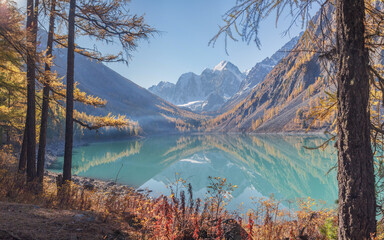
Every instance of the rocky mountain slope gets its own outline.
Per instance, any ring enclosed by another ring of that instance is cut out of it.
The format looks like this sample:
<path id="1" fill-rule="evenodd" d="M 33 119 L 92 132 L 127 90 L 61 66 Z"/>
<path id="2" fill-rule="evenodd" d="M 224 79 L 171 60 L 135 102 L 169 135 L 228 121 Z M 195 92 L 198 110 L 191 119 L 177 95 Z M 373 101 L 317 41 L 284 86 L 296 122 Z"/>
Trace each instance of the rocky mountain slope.
<path id="1" fill-rule="evenodd" d="M 319 97 L 324 96 L 324 90 L 328 89 L 331 93 L 332 89 L 327 72 L 329 66 L 319 59 L 319 54 L 314 51 L 305 51 L 310 43 L 307 37 L 310 32 L 316 36 L 319 32 L 320 21 L 319 14 L 313 18 L 315 29 L 311 29 L 304 34 L 287 57 L 278 63 L 262 82 L 258 84 L 245 99 L 239 102 L 224 113 L 209 122 L 207 128 L 212 131 L 237 132 L 260 132 L 264 133 L 275 132 L 304 131 L 309 127 L 310 121 L 306 121 L 309 116 L 308 110 L 319 103 Z M 330 127 L 331 120 L 314 125 L 311 131 L 316 130 L 321 131 Z"/>
<path id="2" fill-rule="evenodd" d="M 245 74 L 241 73 L 239 69 L 233 64 L 227 61 L 223 61 L 212 69 L 206 69 L 199 75 L 191 72 L 181 75 L 176 84 L 166 82 L 162 82 L 149 88 L 148 90 L 155 94 L 172 103 L 181 107 L 193 110 L 199 112 L 204 112 L 217 110 L 228 99 L 232 97 L 236 92 L 245 78 Z"/>
<path id="3" fill-rule="evenodd" d="M 219 110 L 221 113 L 229 110 L 238 104 L 248 96 L 257 85 L 265 79 L 265 78 L 272 70 L 283 58 L 287 57 L 290 52 L 296 45 L 301 35 L 293 38 L 275 53 L 270 57 L 268 57 L 263 60 L 255 65 L 248 73 L 245 79 L 242 83 L 239 89 Z"/>

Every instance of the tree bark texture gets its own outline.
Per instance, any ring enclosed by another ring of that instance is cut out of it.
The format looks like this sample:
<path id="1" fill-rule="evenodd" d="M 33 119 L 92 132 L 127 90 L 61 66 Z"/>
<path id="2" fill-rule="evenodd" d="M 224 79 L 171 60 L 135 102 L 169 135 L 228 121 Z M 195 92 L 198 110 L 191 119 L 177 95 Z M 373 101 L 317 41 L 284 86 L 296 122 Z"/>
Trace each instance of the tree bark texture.
<path id="1" fill-rule="evenodd" d="M 27 57 L 27 115 L 26 120 L 27 138 L 27 142 L 26 146 L 27 150 L 27 182 L 33 181 L 36 175 L 36 131 L 35 124 L 36 120 L 35 103 L 35 78 L 36 44 L 36 36 L 37 26 L 35 26 L 35 20 L 34 7 L 33 0 L 27 0 L 27 41 L 30 46 L 30 50 Z"/>
<path id="2" fill-rule="evenodd" d="M 338 219 L 338 239 L 368 239 L 371 233 L 375 233 L 376 229 L 375 210 L 376 205 L 375 194 L 375 184 L 373 158 L 370 135 L 369 87 L 368 60 L 368 52 L 365 46 L 364 35 L 365 31 L 364 24 L 365 13 L 364 0 L 337 0 L 336 4 L 338 68 L 337 75 L 337 89 L 338 107 L 337 123 L 338 171 L 339 200 Z"/>
<path id="3" fill-rule="evenodd" d="M 23 138 L 20 155 L 19 159 L 19 163 L 18 168 L 19 173 L 25 173 L 26 168 L 27 156 L 27 128 L 26 125 L 24 130 L 23 137 Z"/>
<path id="4" fill-rule="evenodd" d="M 48 79 L 47 79 L 44 85 L 43 90 L 43 99 L 42 106 L 41 121 L 40 132 L 39 143 L 37 163 L 37 176 L 42 183 L 44 174 L 45 156 L 47 136 L 47 132 L 49 104 L 49 97 L 50 91 Z M 47 53 L 46 53 L 48 57 L 52 57 L 53 45 L 53 40 L 55 20 L 55 12 L 56 0 L 51 0 L 51 8 L 50 15 L 49 28 L 47 44 Z M 50 73 L 51 69 L 50 64 L 45 63 L 45 71 Z"/>
<path id="5" fill-rule="evenodd" d="M 66 118 L 65 141 L 64 157 L 63 176 L 63 182 L 71 180 L 72 154 L 73 140 L 73 116 L 74 100 L 73 96 L 74 86 L 74 57 L 75 59 L 74 51 L 75 47 L 74 43 L 75 35 L 75 14 L 76 0 L 70 0 L 69 24 L 68 37 L 68 42 L 67 65 L 67 74 L 66 81 L 67 79 L 66 100 Z"/>

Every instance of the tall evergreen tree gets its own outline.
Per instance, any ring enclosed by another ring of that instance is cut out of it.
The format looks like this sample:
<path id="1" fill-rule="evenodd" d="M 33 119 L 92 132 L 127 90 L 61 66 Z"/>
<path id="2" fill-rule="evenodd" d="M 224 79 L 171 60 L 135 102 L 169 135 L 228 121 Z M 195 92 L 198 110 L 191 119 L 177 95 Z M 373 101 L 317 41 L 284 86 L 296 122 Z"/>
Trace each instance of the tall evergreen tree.
<path id="1" fill-rule="evenodd" d="M 339 239 L 369 239 L 371 233 L 376 233 L 376 215 L 375 184 L 373 157 L 371 146 L 369 101 L 370 85 L 368 71 L 368 51 L 365 45 L 365 29 L 364 25 L 365 13 L 364 0 L 336 0 L 337 42 L 336 46 L 338 59 L 337 72 L 337 96 L 338 100 L 337 109 L 337 137 L 338 159 L 339 205 L 338 215 L 339 223 L 338 233 Z"/>
<path id="2" fill-rule="evenodd" d="M 38 153 L 37 164 L 37 175 L 41 183 L 44 175 L 45 154 L 47 135 L 48 118 L 50 89 L 49 82 L 49 78 L 45 78 L 45 82 L 42 84 L 44 85 L 43 90 L 43 99 L 41 113 L 41 121 L 40 132 Z M 50 4 L 51 4 L 49 23 L 49 27 L 47 43 L 47 52 L 46 54 L 48 58 L 52 58 L 55 23 L 56 0 L 51 0 Z M 45 63 L 45 72 L 51 72 L 51 63 Z"/>
<path id="3" fill-rule="evenodd" d="M 46 129 L 48 114 L 49 99 L 53 100 L 52 104 L 58 106 L 60 110 L 63 108 L 62 104 L 67 96 L 66 91 L 66 87 L 56 78 L 56 74 L 50 71 L 50 65 L 53 64 L 52 59 L 53 41 L 64 47 L 68 47 L 68 41 L 61 42 L 62 37 L 54 32 L 54 23 L 57 16 L 62 17 L 61 21 L 68 22 L 68 17 L 64 14 L 67 2 L 65 1 L 52 0 L 43 2 L 43 7 L 49 6 L 45 3 L 52 3 L 49 10 L 46 7 L 43 12 L 50 12 L 50 29 L 47 44 L 48 48 L 45 56 L 40 52 L 36 52 L 36 45 L 29 42 L 22 38 L 24 32 L 20 30 L 17 34 L 11 33 L 6 25 L 0 25 L 0 35 L 10 47 L 17 52 L 26 63 L 29 56 L 35 59 L 34 68 L 38 74 L 37 80 L 40 80 L 43 87 L 42 122 L 38 158 L 38 171 L 39 179 L 41 182 L 44 172 L 44 164 L 45 146 L 47 134 Z M 114 116 L 110 114 L 106 116 L 100 116 L 96 117 L 74 111 L 73 121 L 77 123 L 82 127 L 93 130 L 108 126 L 121 128 L 136 127 L 135 123 L 129 121 L 123 116 Z M 106 102 L 98 97 L 90 96 L 81 91 L 74 86 L 73 97 L 73 101 L 97 107 L 104 106 Z M 103 56 L 97 52 L 74 47 L 78 53 L 99 61 L 112 61 L 119 58 L 119 55 L 116 56 L 112 55 Z M 27 160 L 28 128 L 25 126 L 22 149 L 20 155 L 19 168 L 20 172 L 24 172 Z M 84 35 L 98 36 L 97 27 L 93 28 L 88 24 L 83 31 Z M 44 71 L 38 68 L 42 63 L 46 63 Z M 37 16 L 37 12 L 38 1 L 36 0 L 34 12 Z M 84 18 L 77 23 L 75 22 L 75 29 L 77 25 L 84 23 Z M 119 5 L 112 2 L 109 4 L 117 9 Z M 55 12 L 53 4 L 56 4 L 60 9 Z M 142 22 L 142 17 L 133 23 Z M 33 34 L 33 31 L 26 31 L 27 34 Z M 101 14 L 97 10 L 93 15 Z M 111 17 L 117 15 L 109 12 Z M 138 33 L 146 35 L 145 31 Z M 125 26 L 129 25 L 133 22 L 128 22 Z M 81 9 L 85 6 L 76 6 Z M 135 35 L 135 33 L 127 32 L 129 34 Z M 122 36 L 125 34 L 117 32 Z M 50 98 L 51 91 L 53 98 Z M 101 24 L 100 28 L 105 28 Z M 88 2 L 82 2 L 84 5 Z M 134 38 L 129 41 L 135 41 Z M 95 25 L 100 24 L 94 22 Z"/>
<path id="4" fill-rule="evenodd" d="M 75 42 L 75 20 L 76 0 L 70 0 L 70 6 L 68 22 L 68 42 L 67 65 L 67 75 L 66 79 L 67 83 L 66 98 L 66 114 L 65 137 L 64 162 L 63 165 L 63 181 L 70 181 L 71 179 L 72 156 L 73 140 L 73 116 L 74 100 L 73 96 L 74 86 L 74 74 Z"/>
<path id="5" fill-rule="evenodd" d="M 33 181 L 36 175 L 36 128 L 35 124 L 36 120 L 35 101 L 35 78 L 36 74 L 35 70 L 36 52 L 36 43 L 37 25 L 36 27 L 37 20 L 35 14 L 35 8 L 33 0 L 27 0 L 27 43 L 29 46 L 30 50 L 27 55 L 27 106 L 26 129 L 26 135 L 27 144 L 25 145 L 27 152 L 27 181 Z"/>
<path id="6" fill-rule="evenodd" d="M 370 133 L 371 129 L 369 102 L 370 85 L 369 78 L 369 55 L 365 41 L 365 0 L 336 0 L 335 9 L 336 23 L 336 40 L 337 74 L 336 78 L 337 86 L 337 138 L 338 160 L 339 203 L 338 222 L 338 239 L 369 239 L 371 235 L 376 232 L 375 209 L 376 211 L 374 167 Z M 292 17 L 305 21 L 311 4 L 319 2 L 315 0 L 298 1 L 288 0 L 283 1 L 267 0 L 238 0 L 236 6 L 229 10 L 224 17 L 225 25 L 211 41 L 215 42 L 222 33 L 234 40 L 232 28 L 246 41 L 254 40 L 259 47 L 258 30 L 261 21 L 273 11 L 277 12 L 277 20 L 286 6 L 290 7 L 291 13 L 298 13 Z M 324 1 L 320 7 L 327 7 L 332 1 Z M 239 29 L 240 25 L 243 29 Z"/>
<path id="7" fill-rule="evenodd" d="M 123 57 L 121 52 L 117 55 L 109 55 L 105 56 L 97 51 L 88 51 L 79 47 L 75 48 L 74 41 L 75 28 L 79 28 L 80 34 L 95 38 L 99 41 L 110 42 L 119 41 L 124 51 L 130 56 L 128 52 L 136 48 L 138 39 L 146 39 L 156 31 L 144 23 L 144 17 L 132 16 L 125 10 L 124 5 L 128 2 L 125 0 L 114 0 L 110 1 L 96 0 L 91 2 L 87 1 L 80 1 L 78 6 L 75 1 L 71 0 L 68 21 L 69 30 L 67 43 L 57 42 L 60 44 L 67 45 L 68 50 L 67 63 L 67 74 L 66 115 L 65 146 L 64 158 L 63 181 L 71 180 L 72 144 L 73 146 L 73 114 L 77 112 L 73 110 L 73 104 L 74 98 L 73 93 L 74 75 L 74 51 L 78 52 L 92 59 L 96 59 L 103 62 L 120 61 L 127 62 L 127 59 Z M 106 121 L 100 125 L 121 126 L 121 116 L 116 119 L 103 118 L 101 122 Z M 90 129 L 96 129 L 101 126 L 87 126 L 78 121 L 75 122 Z M 59 15 L 65 20 L 67 16 Z M 75 14 L 77 8 L 79 13 Z M 80 21 L 75 21 L 77 17 Z"/>

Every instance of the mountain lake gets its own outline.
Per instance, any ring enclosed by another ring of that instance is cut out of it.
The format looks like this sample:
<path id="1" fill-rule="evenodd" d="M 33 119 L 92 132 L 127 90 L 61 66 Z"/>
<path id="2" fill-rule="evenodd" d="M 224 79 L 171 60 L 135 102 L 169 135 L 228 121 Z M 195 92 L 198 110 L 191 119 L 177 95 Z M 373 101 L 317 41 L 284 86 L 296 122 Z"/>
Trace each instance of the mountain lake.
<path id="1" fill-rule="evenodd" d="M 336 173 L 334 167 L 337 161 L 336 150 L 331 143 L 325 150 L 317 149 L 313 150 L 308 148 L 319 146 L 327 140 L 326 136 L 278 135 L 174 135 L 150 137 L 120 141 L 96 142 L 75 148 L 73 152 L 72 173 L 79 176 L 118 182 L 132 186 L 138 189 L 150 189 L 153 197 L 161 194 L 170 195 L 170 186 L 175 187 L 175 183 L 180 177 L 192 185 L 193 195 L 202 199 L 210 196 L 206 194 L 210 183 L 209 176 L 226 178 L 226 182 L 239 186 L 232 192 L 232 199 L 226 208 L 243 212 L 255 206 L 257 199 L 271 196 L 280 201 L 284 208 L 297 208 L 295 202 L 299 199 L 305 199 L 309 197 L 324 203 L 320 207 L 335 207 L 335 201 L 338 197 Z M 63 157 L 59 157 L 47 170 L 58 172 L 62 169 Z"/>

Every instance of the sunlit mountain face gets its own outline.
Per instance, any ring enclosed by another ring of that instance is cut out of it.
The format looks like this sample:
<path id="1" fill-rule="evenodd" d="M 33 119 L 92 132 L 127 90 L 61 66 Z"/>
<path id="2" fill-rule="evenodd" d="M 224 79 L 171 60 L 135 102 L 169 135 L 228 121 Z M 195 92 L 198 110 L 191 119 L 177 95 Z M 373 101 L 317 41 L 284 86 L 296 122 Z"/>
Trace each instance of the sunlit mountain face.
<path id="1" fill-rule="evenodd" d="M 113 180 L 139 188 L 152 190 L 153 195 L 170 194 L 170 187 L 181 177 L 192 185 L 194 197 L 205 198 L 210 181 L 208 177 L 224 177 L 229 182 L 239 187 L 233 192 L 233 198 L 228 207 L 230 209 L 237 209 L 243 202 L 243 209 L 252 208 L 254 199 L 273 196 L 280 201 L 286 207 L 299 198 L 311 198 L 325 201 L 327 207 L 332 207 L 337 197 L 336 171 L 329 171 L 336 163 L 335 151 L 330 147 L 324 150 L 310 150 L 304 147 L 315 147 L 326 141 L 326 137 L 312 136 L 314 137 L 270 135 L 255 136 L 235 135 L 196 135 L 194 136 L 161 136 L 129 141 L 92 143 L 75 149 L 73 157 L 73 173 L 78 175 L 107 180 Z M 62 165 L 62 157 L 54 164 L 49 169 L 59 171 Z"/>

